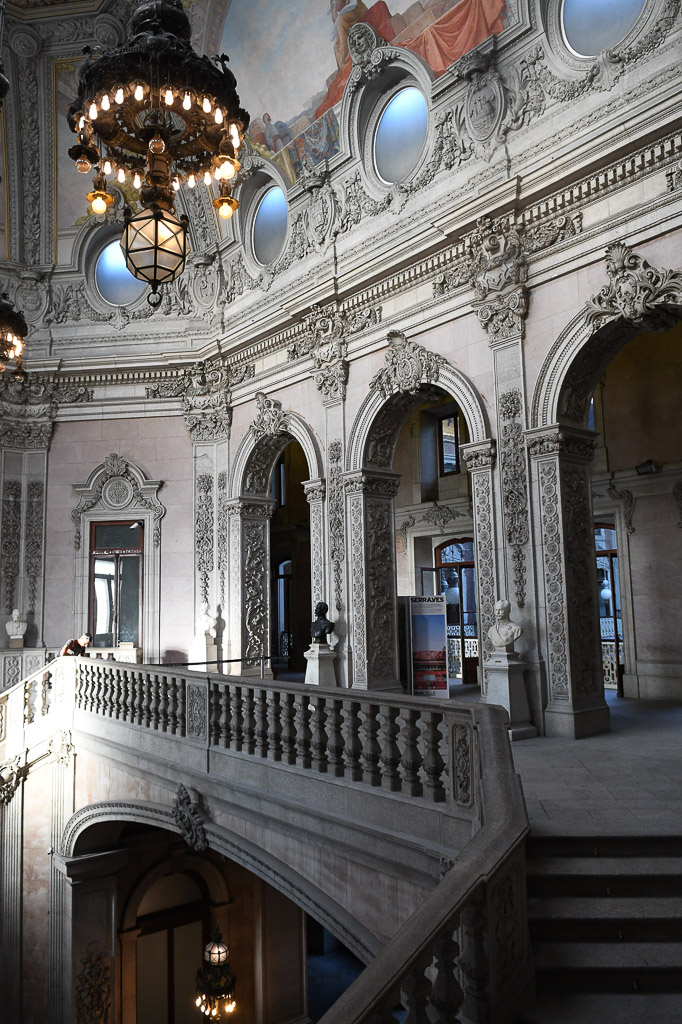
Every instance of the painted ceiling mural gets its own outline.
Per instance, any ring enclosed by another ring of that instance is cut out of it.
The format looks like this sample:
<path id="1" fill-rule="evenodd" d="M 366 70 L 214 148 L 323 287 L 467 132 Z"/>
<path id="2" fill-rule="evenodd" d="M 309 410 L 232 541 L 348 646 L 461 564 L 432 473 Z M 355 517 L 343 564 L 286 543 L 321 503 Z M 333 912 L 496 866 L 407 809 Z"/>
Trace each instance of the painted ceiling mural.
<path id="1" fill-rule="evenodd" d="M 348 51 L 348 32 L 359 21 L 370 23 L 384 40 L 420 54 L 438 78 L 461 56 L 514 20 L 515 3 L 505 0 L 308 0 L 182 0 L 195 28 L 195 43 L 209 53 L 226 52 L 237 79 L 242 105 L 251 113 L 250 142 L 259 153 L 275 161 L 292 184 L 302 169 L 304 156 L 316 163 L 334 155 L 339 149 L 338 112 L 351 67 Z M 66 112 L 76 89 L 76 74 L 82 59 L 82 43 L 74 40 L 52 64 L 55 178 L 57 183 L 55 263 L 63 265 L 72 261 L 73 246 L 83 223 L 92 215 L 85 197 L 89 187 L 66 154 L 73 141 L 66 122 Z M 111 191 L 116 194 L 117 217 L 125 201 L 135 209 L 137 195 L 130 184 L 120 185 L 110 179 Z"/>

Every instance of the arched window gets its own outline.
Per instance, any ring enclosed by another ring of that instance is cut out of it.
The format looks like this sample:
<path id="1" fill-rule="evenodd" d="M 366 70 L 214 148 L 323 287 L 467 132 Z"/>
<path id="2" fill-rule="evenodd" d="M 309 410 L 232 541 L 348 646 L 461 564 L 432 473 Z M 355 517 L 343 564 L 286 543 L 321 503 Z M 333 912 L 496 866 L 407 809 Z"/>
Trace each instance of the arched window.
<path id="1" fill-rule="evenodd" d="M 253 252 L 256 259 L 261 265 L 270 265 L 276 260 L 280 253 L 284 244 L 287 232 L 288 206 L 283 190 L 278 186 L 271 186 L 265 193 L 259 201 L 253 222 L 252 233 Z"/>
<path id="2" fill-rule="evenodd" d="M 383 109 L 378 122 L 374 139 L 374 160 L 377 173 L 383 181 L 391 184 L 406 180 L 418 163 L 423 151 L 428 129 L 428 110 L 426 100 L 422 92 L 414 86 L 407 86 L 393 95 Z"/>
<path id="3" fill-rule="evenodd" d="M 578 56 L 589 57 L 597 56 L 600 52 L 614 47 L 630 30 L 637 20 L 645 4 L 645 0 L 563 0 L 561 16 L 562 31 L 568 47 Z"/>
<path id="4" fill-rule="evenodd" d="M 95 281 L 98 292 L 104 300 L 112 305 L 120 306 L 129 305 L 141 298 L 147 288 L 146 284 L 133 276 L 126 267 L 125 260 L 119 240 L 115 239 L 107 244 L 101 251 L 96 263 L 95 274 Z"/>

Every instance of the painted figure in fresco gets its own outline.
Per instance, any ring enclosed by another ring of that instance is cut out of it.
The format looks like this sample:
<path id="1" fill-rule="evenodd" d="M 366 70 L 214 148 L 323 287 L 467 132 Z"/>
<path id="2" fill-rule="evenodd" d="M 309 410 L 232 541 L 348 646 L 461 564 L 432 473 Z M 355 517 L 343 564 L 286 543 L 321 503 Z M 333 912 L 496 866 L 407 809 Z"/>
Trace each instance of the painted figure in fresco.
<path id="1" fill-rule="evenodd" d="M 327 635 L 332 633 L 334 629 L 334 624 L 327 618 L 328 606 L 325 602 L 319 602 L 315 608 L 315 614 L 316 618 L 311 627 L 311 635 L 313 643 L 326 643 L 327 639 Z"/>
<path id="2" fill-rule="evenodd" d="M 280 151 L 283 147 L 283 143 L 276 125 L 272 123 L 271 116 L 269 113 L 264 113 L 262 118 L 264 123 L 265 141 L 267 148 L 274 152 Z"/>
<path id="3" fill-rule="evenodd" d="M 362 0 L 351 0 L 347 2 L 343 0 L 330 0 L 330 13 L 334 23 L 334 30 L 333 35 L 335 56 L 338 68 L 341 68 L 349 57 L 348 44 L 348 34 L 352 26 L 362 19 L 367 13 L 367 7 Z"/>

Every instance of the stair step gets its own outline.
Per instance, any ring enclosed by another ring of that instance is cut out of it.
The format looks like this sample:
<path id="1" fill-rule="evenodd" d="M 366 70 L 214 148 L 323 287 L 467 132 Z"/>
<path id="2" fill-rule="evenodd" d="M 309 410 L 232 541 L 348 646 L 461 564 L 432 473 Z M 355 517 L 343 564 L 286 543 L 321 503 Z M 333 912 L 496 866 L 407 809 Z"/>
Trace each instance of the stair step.
<path id="1" fill-rule="evenodd" d="M 599 970 L 606 968 L 630 971 L 634 968 L 672 970 L 678 971 L 682 974 L 682 941 L 658 943 L 654 942 L 636 943 L 617 942 L 613 943 L 585 943 L 577 944 L 568 942 L 538 943 L 534 950 L 534 960 L 537 971 L 554 970 L 588 969 Z"/>
<path id="2" fill-rule="evenodd" d="M 530 859 L 549 856 L 598 858 L 599 857 L 656 857 L 663 856 L 682 857 L 682 837 L 662 835 L 646 836 L 553 836 L 531 835 L 527 841 L 527 855 Z"/>
<path id="3" fill-rule="evenodd" d="M 650 897 L 682 897 L 682 863 L 676 858 L 661 858 L 661 863 L 649 867 L 650 863 L 635 857 L 632 862 L 626 859 L 619 863 L 611 859 L 598 860 L 543 858 L 528 865 L 528 893 L 530 897 L 548 895 L 566 896 Z"/>
<path id="4" fill-rule="evenodd" d="M 537 991 L 558 992 L 637 992 L 682 993 L 682 977 L 678 968 L 670 969 L 651 967 L 642 967 L 626 969 L 602 967 L 596 968 L 575 968 L 563 969 L 559 967 L 538 971 L 536 975 Z"/>
<path id="5" fill-rule="evenodd" d="M 517 1018 L 517 1024 L 680 1024 L 680 995 L 634 993 L 629 994 L 591 993 L 586 995 L 569 993 L 540 993 L 537 1000 L 531 1008 L 522 1012 Z"/>
<path id="6" fill-rule="evenodd" d="M 600 898 L 553 896 L 529 897 L 528 910 L 530 919 L 553 918 L 583 919 L 588 923 L 594 920 L 611 919 L 627 916 L 636 919 L 646 919 L 650 918 L 681 922 L 682 918 L 682 897 L 645 897 L 637 899 L 604 896 Z"/>
<path id="7" fill-rule="evenodd" d="M 666 856 L 652 858 L 638 857 L 577 857 L 543 856 L 529 859 L 527 863 L 528 877 L 540 877 L 546 875 L 599 875 L 610 874 L 616 876 L 637 876 L 682 874 L 682 857 Z"/>

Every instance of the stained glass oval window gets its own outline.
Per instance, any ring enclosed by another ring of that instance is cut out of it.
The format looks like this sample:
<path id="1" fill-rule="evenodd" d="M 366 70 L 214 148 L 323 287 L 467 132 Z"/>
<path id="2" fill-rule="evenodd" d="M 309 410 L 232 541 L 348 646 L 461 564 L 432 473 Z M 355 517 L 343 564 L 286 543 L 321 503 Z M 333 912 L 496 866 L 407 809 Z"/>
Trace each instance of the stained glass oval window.
<path id="1" fill-rule="evenodd" d="M 259 263 L 266 265 L 272 264 L 281 251 L 286 237 L 287 228 L 288 206 L 283 190 L 277 185 L 268 189 L 260 201 L 256 212 L 253 224 L 253 248 L 255 256 Z"/>
<path id="2" fill-rule="evenodd" d="M 105 246 L 98 258 L 95 273 L 95 281 L 97 289 L 104 300 L 112 305 L 121 306 L 128 305 L 134 302 L 142 296 L 147 288 L 146 284 L 133 276 L 126 267 L 125 259 L 118 240 L 114 240 Z"/>
<path id="3" fill-rule="evenodd" d="M 646 0 L 563 0 L 562 23 L 566 41 L 571 49 L 578 55 L 588 57 L 597 56 L 600 52 L 614 47 L 629 31 L 635 23 L 643 8 Z"/>
<path id="4" fill-rule="evenodd" d="M 383 180 L 390 183 L 397 183 L 408 177 L 418 162 L 422 154 L 428 130 L 428 112 L 426 100 L 421 91 L 415 87 L 409 86 L 396 93 L 386 105 L 380 117 L 374 140 L 374 155 L 376 170 Z"/>

